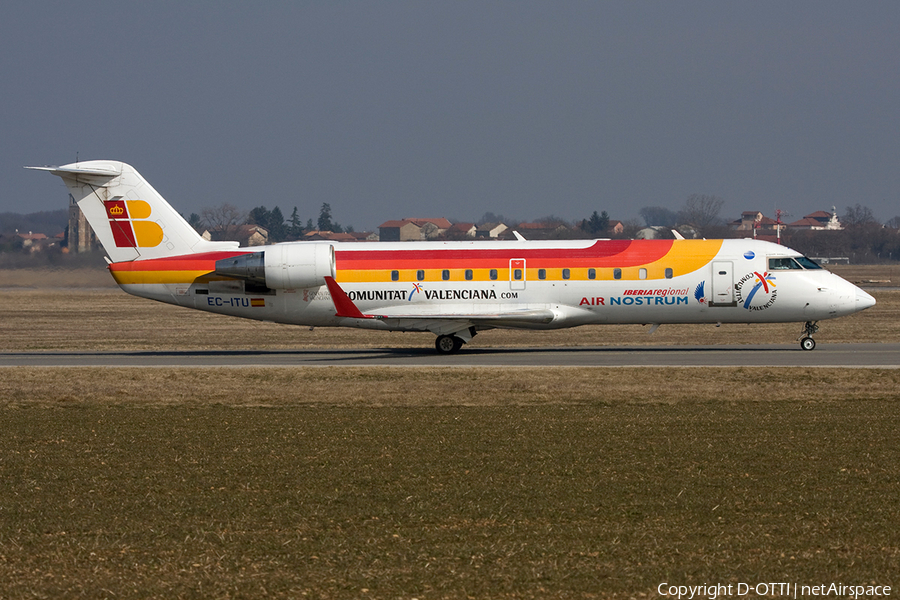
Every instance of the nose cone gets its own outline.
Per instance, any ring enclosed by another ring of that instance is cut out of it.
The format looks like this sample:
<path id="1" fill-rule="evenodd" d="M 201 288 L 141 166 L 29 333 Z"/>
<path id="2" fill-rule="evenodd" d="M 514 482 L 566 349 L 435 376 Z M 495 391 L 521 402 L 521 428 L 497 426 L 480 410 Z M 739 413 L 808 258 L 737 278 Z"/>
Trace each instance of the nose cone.
<path id="1" fill-rule="evenodd" d="M 856 310 L 859 311 L 869 308 L 875 305 L 876 301 L 871 295 L 859 288 L 857 288 L 856 293 Z"/>

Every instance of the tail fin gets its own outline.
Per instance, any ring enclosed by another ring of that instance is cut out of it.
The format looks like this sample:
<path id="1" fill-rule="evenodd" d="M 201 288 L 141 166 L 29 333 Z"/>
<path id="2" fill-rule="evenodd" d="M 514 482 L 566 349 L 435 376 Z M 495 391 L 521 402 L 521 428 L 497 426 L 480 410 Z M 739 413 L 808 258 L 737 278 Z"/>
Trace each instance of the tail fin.
<path id="1" fill-rule="evenodd" d="M 69 190 L 71 196 L 83 213 L 112 261 L 120 262 L 237 248 L 237 242 L 213 242 L 203 239 L 134 168 L 124 163 L 113 161 L 87 161 L 56 167 L 27 167 L 32 169 L 47 171 L 62 178 Z"/>

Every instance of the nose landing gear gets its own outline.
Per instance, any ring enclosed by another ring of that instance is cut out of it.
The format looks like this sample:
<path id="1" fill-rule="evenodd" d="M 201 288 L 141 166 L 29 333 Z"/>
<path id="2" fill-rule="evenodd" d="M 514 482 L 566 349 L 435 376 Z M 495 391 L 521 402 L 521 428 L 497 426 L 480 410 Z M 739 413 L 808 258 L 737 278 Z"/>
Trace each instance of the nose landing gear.
<path id="1" fill-rule="evenodd" d="M 804 330 L 799 339 L 801 348 L 806 351 L 812 351 L 816 346 L 816 342 L 812 337 L 819 329 L 817 322 L 811 322 L 807 321 L 804 326 Z"/>

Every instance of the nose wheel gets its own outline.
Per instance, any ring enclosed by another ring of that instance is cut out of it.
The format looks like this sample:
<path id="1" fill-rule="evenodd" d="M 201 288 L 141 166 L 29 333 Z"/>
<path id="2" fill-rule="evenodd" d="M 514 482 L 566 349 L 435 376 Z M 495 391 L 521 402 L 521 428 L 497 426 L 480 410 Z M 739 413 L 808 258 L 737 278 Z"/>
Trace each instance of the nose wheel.
<path id="1" fill-rule="evenodd" d="M 462 339 L 453 335 L 441 335 L 436 338 L 435 345 L 438 354 L 446 355 L 453 354 L 459 351 L 463 344 L 464 343 Z"/>
<path id="2" fill-rule="evenodd" d="M 813 334 L 817 332 L 819 328 L 816 322 L 805 322 L 804 331 L 801 335 L 800 342 L 801 349 L 808 351 L 815 349 L 816 343 L 812 336 Z"/>

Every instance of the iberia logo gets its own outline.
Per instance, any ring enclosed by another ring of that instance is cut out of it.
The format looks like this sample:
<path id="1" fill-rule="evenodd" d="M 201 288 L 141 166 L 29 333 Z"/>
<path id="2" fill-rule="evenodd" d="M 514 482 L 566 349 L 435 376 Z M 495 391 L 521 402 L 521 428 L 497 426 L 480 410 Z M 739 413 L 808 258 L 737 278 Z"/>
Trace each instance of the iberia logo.
<path id="1" fill-rule="evenodd" d="M 752 272 L 741 278 L 735 285 L 735 290 L 737 301 L 742 304 L 744 308 L 753 311 L 765 310 L 774 304 L 777 296 L 776 284 L 774 275 L 767 272 L 761 274 L 757 272 Z M 752 287 L 748 291 L 745 289 L 748 285 Z"/>
<path id="2" fill-rule="evenodd" d="M 117 199 L 104 201 L 105 207 L 116 246 L 121 247 L 157 247 L 162 241 L 164 236 L 162 229 L 158 223 L 149 220 L 151 213 L 150 203 L 140 200 L 128 200 Z"/>

